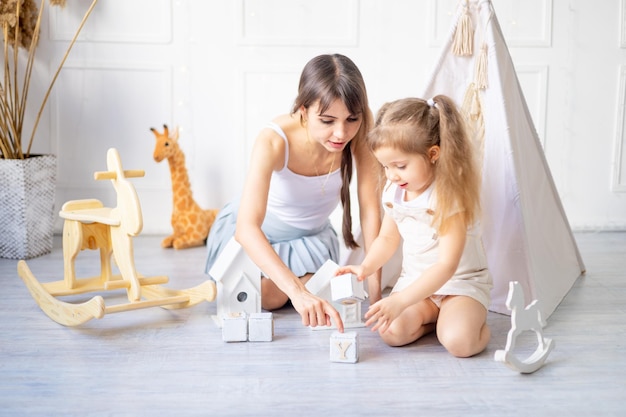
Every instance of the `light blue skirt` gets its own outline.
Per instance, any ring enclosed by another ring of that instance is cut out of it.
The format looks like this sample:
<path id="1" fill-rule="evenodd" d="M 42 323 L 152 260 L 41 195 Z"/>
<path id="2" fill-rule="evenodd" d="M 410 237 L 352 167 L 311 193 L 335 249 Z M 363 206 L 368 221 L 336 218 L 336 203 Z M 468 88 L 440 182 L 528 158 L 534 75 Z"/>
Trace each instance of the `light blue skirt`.
<path id="1" fill-rule="evenodd" d="M 314 273 L 329 259 L 338 262 L 339 258 L 339 243 L 337 234 L 329 220 L 320 228 L 313 230 L 304 230 L 287 224 L 268 211 L 261 228 L 271 245 L 282 260 L 296 276 L 300 277 L 308 273 Z M 230 239 L 234 236 L 239 205 L 239 200 L 227 204 L 219 213 L 212 226 L 207 241 L 208 254 L 204 272 L 208 274 L 215 261 Z"/>

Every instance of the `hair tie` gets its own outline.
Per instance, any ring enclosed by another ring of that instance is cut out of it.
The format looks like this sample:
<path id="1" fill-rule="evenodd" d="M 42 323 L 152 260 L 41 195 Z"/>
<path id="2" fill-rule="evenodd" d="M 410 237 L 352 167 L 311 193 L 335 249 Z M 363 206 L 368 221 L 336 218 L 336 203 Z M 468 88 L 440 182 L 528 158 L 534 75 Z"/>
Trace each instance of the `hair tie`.
<path id="1" fill-rule="evenodd" d="M 432 108 L 432 107 L 436 107 L 436 104 L 434 100 L 432 99 L 434 98 L 430 98 L 426 101 L 428 105 L 428 106 Z"/>

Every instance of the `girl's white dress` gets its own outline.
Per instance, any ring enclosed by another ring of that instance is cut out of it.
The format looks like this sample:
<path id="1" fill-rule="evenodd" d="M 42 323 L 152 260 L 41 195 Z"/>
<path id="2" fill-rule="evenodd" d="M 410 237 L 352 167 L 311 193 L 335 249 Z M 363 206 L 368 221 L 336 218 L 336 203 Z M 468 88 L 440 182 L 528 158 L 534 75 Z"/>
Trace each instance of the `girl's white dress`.
<path id="1" fill-rule="evenodd" d="M 439 236 L 431 224 L 435 207 L 434 183 L 418 197 L 410 201 L 404 201 L 405 191 L 393 184 L 387 184 L 382 201 L 385 212 L 392 216 L 403 239 L 403 258 L 401 274 L 391 292 L 401 291 L 413 282 L 421 277 L 422 273 L 437 261 L 439 249 Z M 492 280 L 488 270 L 485 252 L 482 244 L 479 227 L 476 225 L 468 230 L 464 251 L 455 274 L 433 295 L 461 295 L 468 296 L 478 301 L 488 310 L 490 302 L 490 291 L 492 287 Z"/>

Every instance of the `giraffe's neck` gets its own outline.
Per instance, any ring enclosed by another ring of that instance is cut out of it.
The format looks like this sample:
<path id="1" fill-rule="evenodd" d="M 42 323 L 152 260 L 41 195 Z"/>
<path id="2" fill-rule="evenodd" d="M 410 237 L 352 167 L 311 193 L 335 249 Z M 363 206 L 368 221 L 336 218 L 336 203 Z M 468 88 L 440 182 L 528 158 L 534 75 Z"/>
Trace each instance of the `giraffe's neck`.
<path id="1" fill-rule="evenodd" d="M 177 149 L 168 159 L 169 168 L 170 168 L 174 205 L 176 208 L 181 203 L 189 203 L 192 198 L 192 193 L 188 174 L 185 163 L 185 156 L 181 149 Z"/>

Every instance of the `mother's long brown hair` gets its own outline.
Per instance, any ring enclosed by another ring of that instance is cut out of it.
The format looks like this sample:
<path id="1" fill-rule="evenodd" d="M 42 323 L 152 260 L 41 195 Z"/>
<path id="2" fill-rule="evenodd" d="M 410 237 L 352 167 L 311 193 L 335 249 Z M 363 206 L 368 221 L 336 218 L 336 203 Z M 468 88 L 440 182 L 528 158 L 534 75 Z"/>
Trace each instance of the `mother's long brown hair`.
<path id="1" fill-rule="evenodd" d="M 346 146 L 342 152 L 341 169 L 342 177 L 341 200 L 343 211 L 342 233 L 345 244 L 348 248 L 355 248 L 359 246 L 356 242 L 352 233 L 352 226 L 350 192 L 350 186 L 353 170 L 352 148 L 356 146 L 363 146 L 368 131 L 372 123 L 365 84 L 361 73 L 352 60 L 342 54 L 334 54 L 330 55 L 320 55 L 310 60 L 305 66 L 301 75 L 298 91 L 292 110 L 292 114 L 302 107 L 307 108 L 319 101 L 319 114 L 324 113 L 335 100 L 339 99 L 345 104 L 349 112 L 354 115 L 360 115 L 362 122 L 360 127 L 350 146 Z"/>

